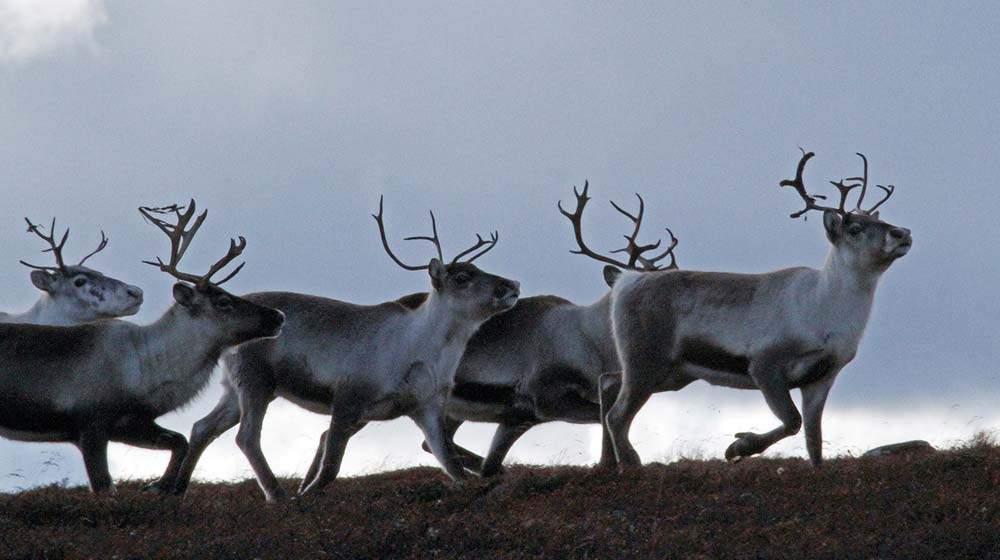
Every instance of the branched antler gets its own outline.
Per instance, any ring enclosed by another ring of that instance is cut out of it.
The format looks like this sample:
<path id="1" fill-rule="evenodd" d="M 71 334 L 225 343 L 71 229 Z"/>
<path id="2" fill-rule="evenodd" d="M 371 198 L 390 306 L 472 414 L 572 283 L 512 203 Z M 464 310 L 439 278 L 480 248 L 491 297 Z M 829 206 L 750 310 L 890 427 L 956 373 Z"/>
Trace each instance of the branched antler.
<path id="1" fill-rule="evenodd" d="M 67 268 L 63 256 L 62 251 L 67 240 L 70 232 L 68 227 L 57 244 L 55 240 L 55 228 L 56 220 L 54 217 L 49 227 L 49 235 L 43 234 L 44 226 L 32 223 L 26 216 L 25 220 L 28 226 L 27 232 L 35 234 L 44 241 L 49 244 L 49 248 L 43 250 L 42 252 L 52 252 L 56 262 L 56 267 L 46 266 L 34 265 L 22 260 L 20 263 L 33 269 L 57 272 L 66 272 Z M 108 240 L 103 229 L 101 232 L 101 241 L 96 249 L 82 258 L 76 266 L 81 266 L 92 256 L 100 252 L 106 248 Z"/>
<path id="2" fill-rule="evenodd" d="M 391 259 L 399 266 L 407 270 L 427 270 L 431 265 L 410 265 L 405 263 L 392 252 L 388 242 L 384 221 L 384 197 L 380 196 L 378 213 L 372 215 L 378 225 L 380 236 L 384 249 Z M 472 262 L 494 248 L 498 240 L 498 232 L 494 231 L 487 240 L 477 233 L 477 242 L 471 247 L 460 253 L 451 260 L 451 264 L 458 263 L 465 256 L 478 250 L 482 247 L 486 247 L 463 262 Z M 444 262 L 443 252 L 436 225 L 436 220 L 432 210 L 430 213 L 432 229 L 432 236 L 412 236 L 404 238 L 405 241 L 421 240 L 431 242 L 436 248 L 438 261 Z"/>
<path id="3" fill-rule="evenodd" d="M 598 253 L 590 249 L 586 244 L 583 238 L 582 227 L 582 220 L 584 209 L 590 198 L 588 194 L 589 182 L 585 181 L 584 187 L 581 193 L 574 185 L 574 192 L 577 202 L 576 208 L 572 213 L 565 210 L 559 200 L 558 207 L 560 212 L 571 221 L 579 249 L 569 251 L 574 254 L 584 255 L 600 262 L 631 270 L 657 270 L 662 269 L 656 263 L 670 255 L 671 261 L 666 269 L 677 269 L 676 259 L 673 252 L 678 243 L 677 239 L 669 228 L 665 229 L 671 237 L 671 242 L 667 249 L 655 257 L 643 257 L 643 253 L 658 249 L 662 243 L 662 239 L 647 245 L 640 245 L 637 240 L 641 227 L 644 214 L 644 201 L 639 193 L 635 193 L 639 201 L 639 211 L 635 214 L 628 212 L 611 200 L 611 206 L 631 220 L 635 226 L 631 234 L 624 236 L 627 242 L 626 247 L 612 251 L 610 253 L 625 253 L 629 256 L 627 263 Z"/>
<path id="4" fill-rule="evenodd" d="M 812 152 L 806 152 L 800 148 L 803 155 L 798 164 L 795 178 L 783 180 L 778 184 L 782 187 L 793 187 L 805 203 L 805 208 L 789 215 L 794 219 L 804 215 L 810 210 L 833 211 L 843 216 L 853 211 L 861 214 L 870 215 L 892 195 L 895 189 L 894 185 L 875 185 L 887 194 L 879 202 L 867 209 L 862 208 L 862 204 L 867 193 L 868 185 L 868 159 L 861 153 L 856 153 L 863 160 L 863 175 L 856 177 L 852 177 L 830 182 L 838 191 L 840 198 L 838 208 L 816 204 L 816 200 L 826 200 L 825 195 L 810 195 L 806 190 L 804 185 L 803 174 L 806 163 L 816 154 Z M 860 194 L 853 210 L 848 210 L 846 206 L 850 192 L 860 187 Z"/>
<path id="5" fill-rule="evenodd" d="M 106 236 L 104 231 L 101 229 L 101 240 L 97 248 L 93 251 L 85 256 L 78 262 L 77 266 L 82 266 L 86 260 L 105 249 L 107 245 L 109 240 Z"/>
<path id="6" fill-rule="evenodd" d="M 459 262 L 461 258 L 468 254 L 472 253 L 480 248 L 485 246 L 486 248 L 471 257 L 465 261 L 470 263 L 491 250 L 492 250 L 498 241 L 499 236 L 498 231 L 495 231 L 490 234 L 490 240 L 484 240 L 480 234 L 476 233 L 477 241 L 473 246 L 458 254 L 451 262 L 453 264 Z"/>
<path id="7" fill-rule="evenodd" d="M 196 211 L 196 202 L 192 199 L 187 207 L 175 204 L 161 207 L 140 207 L 139 210 L 145 219 L 157 227 L 170 239 L 171 247 L 169 262 L 165 263 L 158 256 L 155 261 L 141 261 L 147 264 L 154 266 L 180 280 L 192 283 L 200 287 L 211 285 L 219 286 L 231 279 L 245 266 L 245 262 L 237 266 L 232 272 L 219 282 L 211 282 L 211 277 L 241 255 L 246 246 L 246 239 L 242 236 L 238 237 L 239 241 L 232 239 L 228 253 L 212 265 L 207 273 L 200 275 L 179 271 L 177 267 L 187 250 L 193 238 L 207 217 L 207 209 L 198 215 L 191 227 L 187 228 Z M 156 216 L 173 214 L 176 218 L 176 223 L 168 222 Z"/>
<path id="8" fill-rule="evenodd" d="M 895 186 L 891 184 L 885 185 L 877 184 L 876 187 L 880 188 L 885 192 L 885 196 L 874 205 L 864 212 L 869 214 L 873 213 L 885 202 L 891 197 L 895 190 Z"/>
<path id="9" fill-rule="evenodd" d="M 55 229 L 56 219 L 54 216 L 49 229 L 49 233 L 47 236 L 41 231 L 45 228 L 39 224 L 34 224 L 25 216 L 25 220 L 28 226 L 27 232 L 33 233 L 45 242 L 49 244 L 49 248 L 43 250 L 42 252 L 52 252 L 56 262 L 56 267 L 34 265 L 22 260 L 18 262 L 24 265 L 37 270 L 56 271 L 62 272 L 66 270 L 66 266 L 63 259 L 62 250 L 68 238 L 69 232 L 69 228 L 66 229 L 61 239 L 58 243 L 55 240 Z"/>

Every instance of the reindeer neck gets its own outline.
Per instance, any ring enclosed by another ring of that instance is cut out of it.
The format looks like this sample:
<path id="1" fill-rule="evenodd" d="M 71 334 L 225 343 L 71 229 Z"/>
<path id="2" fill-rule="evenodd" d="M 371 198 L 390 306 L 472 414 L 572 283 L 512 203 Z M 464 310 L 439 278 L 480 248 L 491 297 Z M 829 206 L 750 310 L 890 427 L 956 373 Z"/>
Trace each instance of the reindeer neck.
<path id="1" fill-rule="evenodd" d="M 207 369 L 209 374 L 225 347 L 217 334 L 203 332 L 192 320 L 186 311 L 176 303 L 155 322 L 137 329 L 135 343 L 143 375 L 167 382 L 176 379 L 181 379 L 202 373 Z"/>
<path id="2" fill-rule="evenodd" d="M 881 276 L 881 271 L 862 269 L 851 265 L 836 248 L 832 247 L 823 268 L 819 272 L 819 280 L 817 284 L 817 298 L 823 305 L 846 319 L 852 316 L 864 324 L 867 320 L 873 301 L 878 282 Z"/>
<path id="3" fill-rule="evenodd" d="M 67 311 L 67 310 L 48 294 L 42 293 L 40 297 L 30 309 L 23 313 L 9 316 L 13 322 L 44 325 L 67 326 L 79 324 L 81 321 L 74 320 Z"/>
<path id="4" fill-rule="evenodd" d="M 445 301 L 432 289 L 423 304 L 411 313 L 416 326 L 416 332 L 421 332 L 422 344 L 443 346 L 455 343 L 459 344 L 463 347 L 480 326 L 483 321 L 459 317 L 449 309 Z"/>

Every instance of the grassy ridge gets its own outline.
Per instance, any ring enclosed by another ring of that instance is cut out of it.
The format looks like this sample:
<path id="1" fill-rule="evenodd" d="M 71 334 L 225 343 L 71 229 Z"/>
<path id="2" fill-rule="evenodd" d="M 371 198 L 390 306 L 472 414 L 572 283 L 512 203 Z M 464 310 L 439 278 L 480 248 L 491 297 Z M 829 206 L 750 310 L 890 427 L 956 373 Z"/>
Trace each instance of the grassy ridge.
<path id="1" fill-rule="evenodd" d="M 267 506 L 254 482 L 194 485 L 184 500 L 144 494 L 139 483 L 120 484 L 118 495 L 98 497 L 80 489 L 45 488 L 0 497 L 0 558 L 562 558 L 662 557 L 666 558 L 1000 558 L 1000 447 L 981 440 L 965 447 L 924 456 L 832 460 L 818 470 L 797 459 L 753 459 L 733 466 L 719 461 L 682 461 L 668 465 L 653 464 L 622 475 L 577 467 L 514 467 L 503 478 L 471 481 L 459 488 L 449 485 L 437 469 L 421 468 L 339 480 L 323 496 Z"/>

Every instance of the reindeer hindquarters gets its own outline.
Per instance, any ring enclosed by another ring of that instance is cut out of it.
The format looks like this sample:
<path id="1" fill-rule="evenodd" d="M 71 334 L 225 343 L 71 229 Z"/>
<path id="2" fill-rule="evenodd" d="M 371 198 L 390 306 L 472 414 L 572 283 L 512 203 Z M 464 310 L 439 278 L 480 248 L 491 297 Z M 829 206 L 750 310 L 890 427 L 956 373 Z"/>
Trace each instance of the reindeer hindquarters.
<path id="1" fill-rule="evenodd" d="M 596 423 L 600 421 L 600 400 L 599 391 L 592 378 L 574 367 L 556 366 L 540 371 L 528 388 L 529 393 L 532 397 L 533 413 L 538 422 L 557 420 L 573 423 Z"/>

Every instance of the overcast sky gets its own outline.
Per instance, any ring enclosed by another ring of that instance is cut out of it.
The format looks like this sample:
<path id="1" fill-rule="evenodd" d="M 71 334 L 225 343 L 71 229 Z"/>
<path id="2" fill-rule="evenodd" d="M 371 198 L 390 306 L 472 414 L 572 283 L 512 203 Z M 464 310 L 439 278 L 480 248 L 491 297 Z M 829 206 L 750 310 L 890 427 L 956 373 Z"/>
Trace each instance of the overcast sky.
<path id="1" fill-rule="evenodd" d="M 468 245 L 477 231 L 500 230 L 501 242 L 479 265 L 521 281 L 524 295 L 554 293 L 587 304 L 605 291 L 599 264 L 567 253 L 573 246 L 571 229 L 555 208 L 560 197 L 572 205 L 572 187 L 589 178 L 593 197 L 585 228 L 594 247 L 616 249 L 627 226 L 605 200 L 632 204 L 635 190 L 647 198 L 647 237 L 669 226 L 681 240 L 676 254 L 682 268 L 751 272 L 822 263 L 828 247 L 819 220 L 790 220 L 799 198 L 776 183 L 794 174 L 800 147 L 817 152 L 806 177 L 813 189 L 860 171 L 856 150 L 868 155 L 873 182 L 898 185 L 882 218 L 913 230 L 915 248 L 885 274 L 858 358 L 843 371 L 831 395 L 825 424 L 829 450 L 844 453 L 900 438 L 925 438 L 942 445 L 1000 424 L 997 337 L 1000 324 L 998 237 L 1000 116 L 997 107 L 1000 7 L 995 3 L 964 3 L 962 8 L 907 2 L 812 4 L 719 3 L 686 7 L 655 3 L 620 8 L 579 2 L 432 3 L 236 2 L 107 2 L 99 0 L 0 0 L 0 232 L 6 266 L 0 267 L 0 310 L 21 311 L 38 296 L 18 258 L 38 258 L 39 243 L 24 233 L 22 216 L 44 221 L 54 214 L 73 229 L 69 255 L 88 253 L 104 228 L 112 242 L 91 265 L 144 288 L 147 302 L 136 321 L 151 322 L 169 306 L 171 279 L 138 261 L 164 252 L 163 235 L 140 220 L 136 206 L 197 199 L 211 213 L 188 257 L 193 264 L 213 262 L 233 234 L 247 236 L 246 269 L 228 286 L 237 293 L 268 289 L 299 291 L 370 304 L 429 287 L 426 275 L 397 269 L 382 252 L 371 215 L 384 192 L 389 233 L 399 236 L 425 231 L 427 209 L 435 209 L 446 253 Z M 759 393 L 696 386 L 651 400 L 633 428 L 637 449 L 648 460 L 688 453 L 719 457 L 735 431 L 776 426 Z M 72 447 L 0 442 L 0 490 L 60 480 L 83 482 L 81 459 Z M 271 408 L 265 427 L 264 451 L 283 474 L 304 472 L 326 420 L 286 404 Z M 353 440 L 344 463 L 347 474 L 425 462 L 417 430 L 405 420 L 366 428 Z M 512 451 L 512 459 L 539 462 L 589 462 L 597 455 L 597 427 L 553 425 L 528 434 Z M 211 447 L 198 469 L 204 477 L 247 477 L 250 471 L 229 435 Z M 153 476 L 164 468 L 167 454 L 112 447 L 114 476 Z M 163 423 L 184 433 L 219 397 L 216 382 L 183 413 L 166 416 Z M 459 442 L 485 451 L 490 427 L 460 431 Z M 800 435 L 775 450 L 803 454 Z M 399 249 L 413 260 L 427 256 L 420 245 Z"/>

